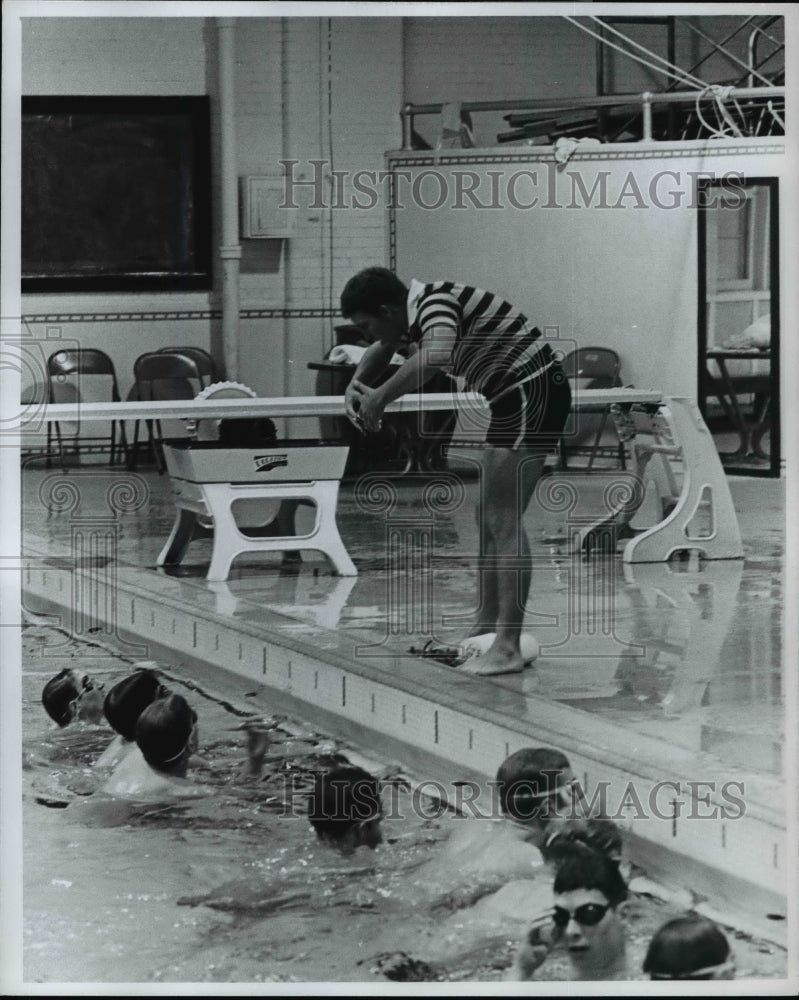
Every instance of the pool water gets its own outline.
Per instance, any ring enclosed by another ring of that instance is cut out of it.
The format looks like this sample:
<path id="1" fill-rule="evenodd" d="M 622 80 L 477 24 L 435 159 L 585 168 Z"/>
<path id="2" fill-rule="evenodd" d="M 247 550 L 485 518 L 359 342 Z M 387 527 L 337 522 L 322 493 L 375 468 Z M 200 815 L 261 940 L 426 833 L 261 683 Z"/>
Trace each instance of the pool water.
<path id="1" fill-rule="evenodd" d="M 439 886 L 423 866 L 451 829 L 452 817 L 424 799 L 429 810 L 409 808 L 412 797 L 397 769 L 377 768 L 398 815 L 384 822 L 384 843 L 375 853 L 363 848 L 346 858 L 319 843 L 302 812 L 303 796 L 315 771 L 346 759 L 348 748 L 294 720 L 278 720 L 261 778 L 246 776 L 244 733 L 238 728 L 251 711 L 208 694 L 175 667 L 164 665 L 168 685 L 185 696 L 200 715 L 200 751 L 190 767 L 190 778 L 208 794 L 166 803 L 116 800 L 101 792 L 103 777 L 92 766 L 113 735 L 104 725 L 53 729 L 38 700 L 44 681 L 67 664 L 87 671 L 108 687 L 130 671 L 130 660 L 66 637 L 57 655 L 38 656 L 44 644 L 53 645 L 53 629 L 26 628 L 23 670 L 24 975 L 27 983 L 160 983 L 387 982 L 382 954 L 404 952 L 423 964 L 398 975 L 454 981 L 496 981 L 504 978 L 526 923 L 496 909 L 488 896 L 470 907 L 429 902 L 451 887 L 443 869 Z M 639 895 L 625 905 L 631 977 L 637 977 L 648 939 L 665 920 L 681 911 L 654 898 Z M 785 953 L 777 946 L 742 936 L 733 940 L 741 976 L 784 977 Z M 570 979 L 568 956 L 556 948 L 536 975 L 543 980 Z"/>

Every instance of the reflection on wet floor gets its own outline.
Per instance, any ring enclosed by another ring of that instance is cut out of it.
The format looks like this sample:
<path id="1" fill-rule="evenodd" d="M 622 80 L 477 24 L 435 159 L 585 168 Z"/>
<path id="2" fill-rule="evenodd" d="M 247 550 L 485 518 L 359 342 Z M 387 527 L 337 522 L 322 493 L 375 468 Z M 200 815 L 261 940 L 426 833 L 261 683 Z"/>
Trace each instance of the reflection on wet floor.
<path id="1" fill-rule="evenodd" d="M 596 713 L 620 727 L 647 732 L 693 752 L 773 777 L 780 776 L 783 715 L 781 679 L 783 484 L 775 480 L 731 480 L 745 546 L 745 560 L 698 561 L 695 557 L 655 564 L 624 564 L 620 558 L 586 559 L 568 554 L 568 526 L 561 516 L 532 503 L 525 519 L 533 550 L 534 572 L 525 625 L 538 639 L 541 655 L 525 674 L 494 677 L 489 682 L 520 696 L 532 694 Z M 207 583 L 204 578 L 210 556 L 209 540 L 194 541 L 184 564 L 169 571 L 189 596 L 199 588 L 213 595 L 217 613 L 257 623 L 265 608 L 280 616 L 279 630 L 326 644 L 326 637 L 344 630 L 358 637 L 361 651 L 382 647 L 401 654 L 431 638 L 444 643 L 457 642 L 477 601 L 475 502 L 479 484 L 472 478 L 463 479 L 461 492 L 435 507 L 426 493 L 427 478 L 413 475 L 393 479 L 393 506 L 388 513 L 377 504 L 370 513 L 352 483 L 342 484 L 338 518 L 341 534 L 359 570 L 359 577 L 334 577 L 322 556 L 306 551 L 301 563 L 284 561 L 277 555 L 239 557 L 226 583 Z M 68 541 L 78 519 L 108 516 L 107 494 L 120 474 L 93 467 L 75 467 L 67 476 L 41 468 L 41 461 L 25 469 L 24 528 L 34 536 Z M 114 520 L 113 554 L 119 562 L 152 567 L 175 517 L 167 478 L 143 471 L 134 478 L 143 499 Z M 581 502 L 590 508 L 592 489 L 599 505 L 606 480 L 602 475 L 580 478 Z M 79 497 L 68 505 L 51 501 L 66 485 Z M 302 506 L 297 513 L 298 528 L 313 524 L 313 510 Z M 399 531 L 405 540 L 399 549 L 392 537 Z M 91 558 L 109 558 L 104 549 Z"/>

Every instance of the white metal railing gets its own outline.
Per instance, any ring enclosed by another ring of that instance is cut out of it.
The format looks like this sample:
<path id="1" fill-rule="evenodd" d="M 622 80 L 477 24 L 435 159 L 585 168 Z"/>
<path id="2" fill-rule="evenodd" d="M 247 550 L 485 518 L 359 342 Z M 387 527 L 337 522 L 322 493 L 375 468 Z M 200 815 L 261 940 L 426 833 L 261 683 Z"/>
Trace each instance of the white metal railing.
<path id="1" fill-rule="evenodd" d="M 633 107 L 640 108 L 643 120 L 641 141 L 653 141 L 652 128 L 652 108 L 661 104 L 697 104 L 705 99 L 723 103 L 739 100 L 764 100 L 771 101 L 785 98 L 785 86 L 743 87 L 712 85 L 702 89 L 683 91 L 633 93 L 598 97 L 555 98 L 525 101 L 506 101 L 464 102 L 459 105 L 462 112 L 510 111 L 521 112 L 531 112 L 571 111 L 579 109 L 596 110 L 613 107 Z M 403 127 L 403 149 L 412 149 L 413 122 L 416 116 L 439 114 L 446 105 L 441 103 L 415 104 L 407 103 L 400 111 Z M 775 115 L 778 124 L 783 125 L 782 119 Z"/>

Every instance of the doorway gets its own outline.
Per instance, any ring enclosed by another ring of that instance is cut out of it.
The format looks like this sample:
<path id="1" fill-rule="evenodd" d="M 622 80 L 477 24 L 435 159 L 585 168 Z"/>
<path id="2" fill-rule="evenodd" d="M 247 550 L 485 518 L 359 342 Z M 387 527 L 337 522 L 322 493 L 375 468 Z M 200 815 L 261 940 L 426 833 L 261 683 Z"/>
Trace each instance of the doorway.
<path id="1" fill-rule="evenodd" d="M 699 238 L 698 393 L 699 406 L 712 434 L 726 471 L 740 475 L 780 477 L 779 321 L 778 178 L 734 178 L 734 181 L 707 181 L 699 187 Z"/>

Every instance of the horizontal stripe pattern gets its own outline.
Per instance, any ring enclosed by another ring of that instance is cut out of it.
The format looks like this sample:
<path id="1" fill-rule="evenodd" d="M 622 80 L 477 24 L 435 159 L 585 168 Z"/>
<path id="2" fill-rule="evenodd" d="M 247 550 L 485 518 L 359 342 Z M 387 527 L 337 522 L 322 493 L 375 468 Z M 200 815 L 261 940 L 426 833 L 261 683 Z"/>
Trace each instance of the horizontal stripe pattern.
<path id="1" fill-rule="evenodd" d="M 444 281 L 425 284 L 412 301 L 416 313 L 411 312 L 410 337 L 417 342 L 437 327 L 455 329 L 456 343 L 448 370 L 451 375 L 464 377 L 467 389 L 482 393 L 489 400 L 524 380 L 537 365 L 539 329 L 531 326 L 525 315 L 500 296 L 476 287 Z"/>

